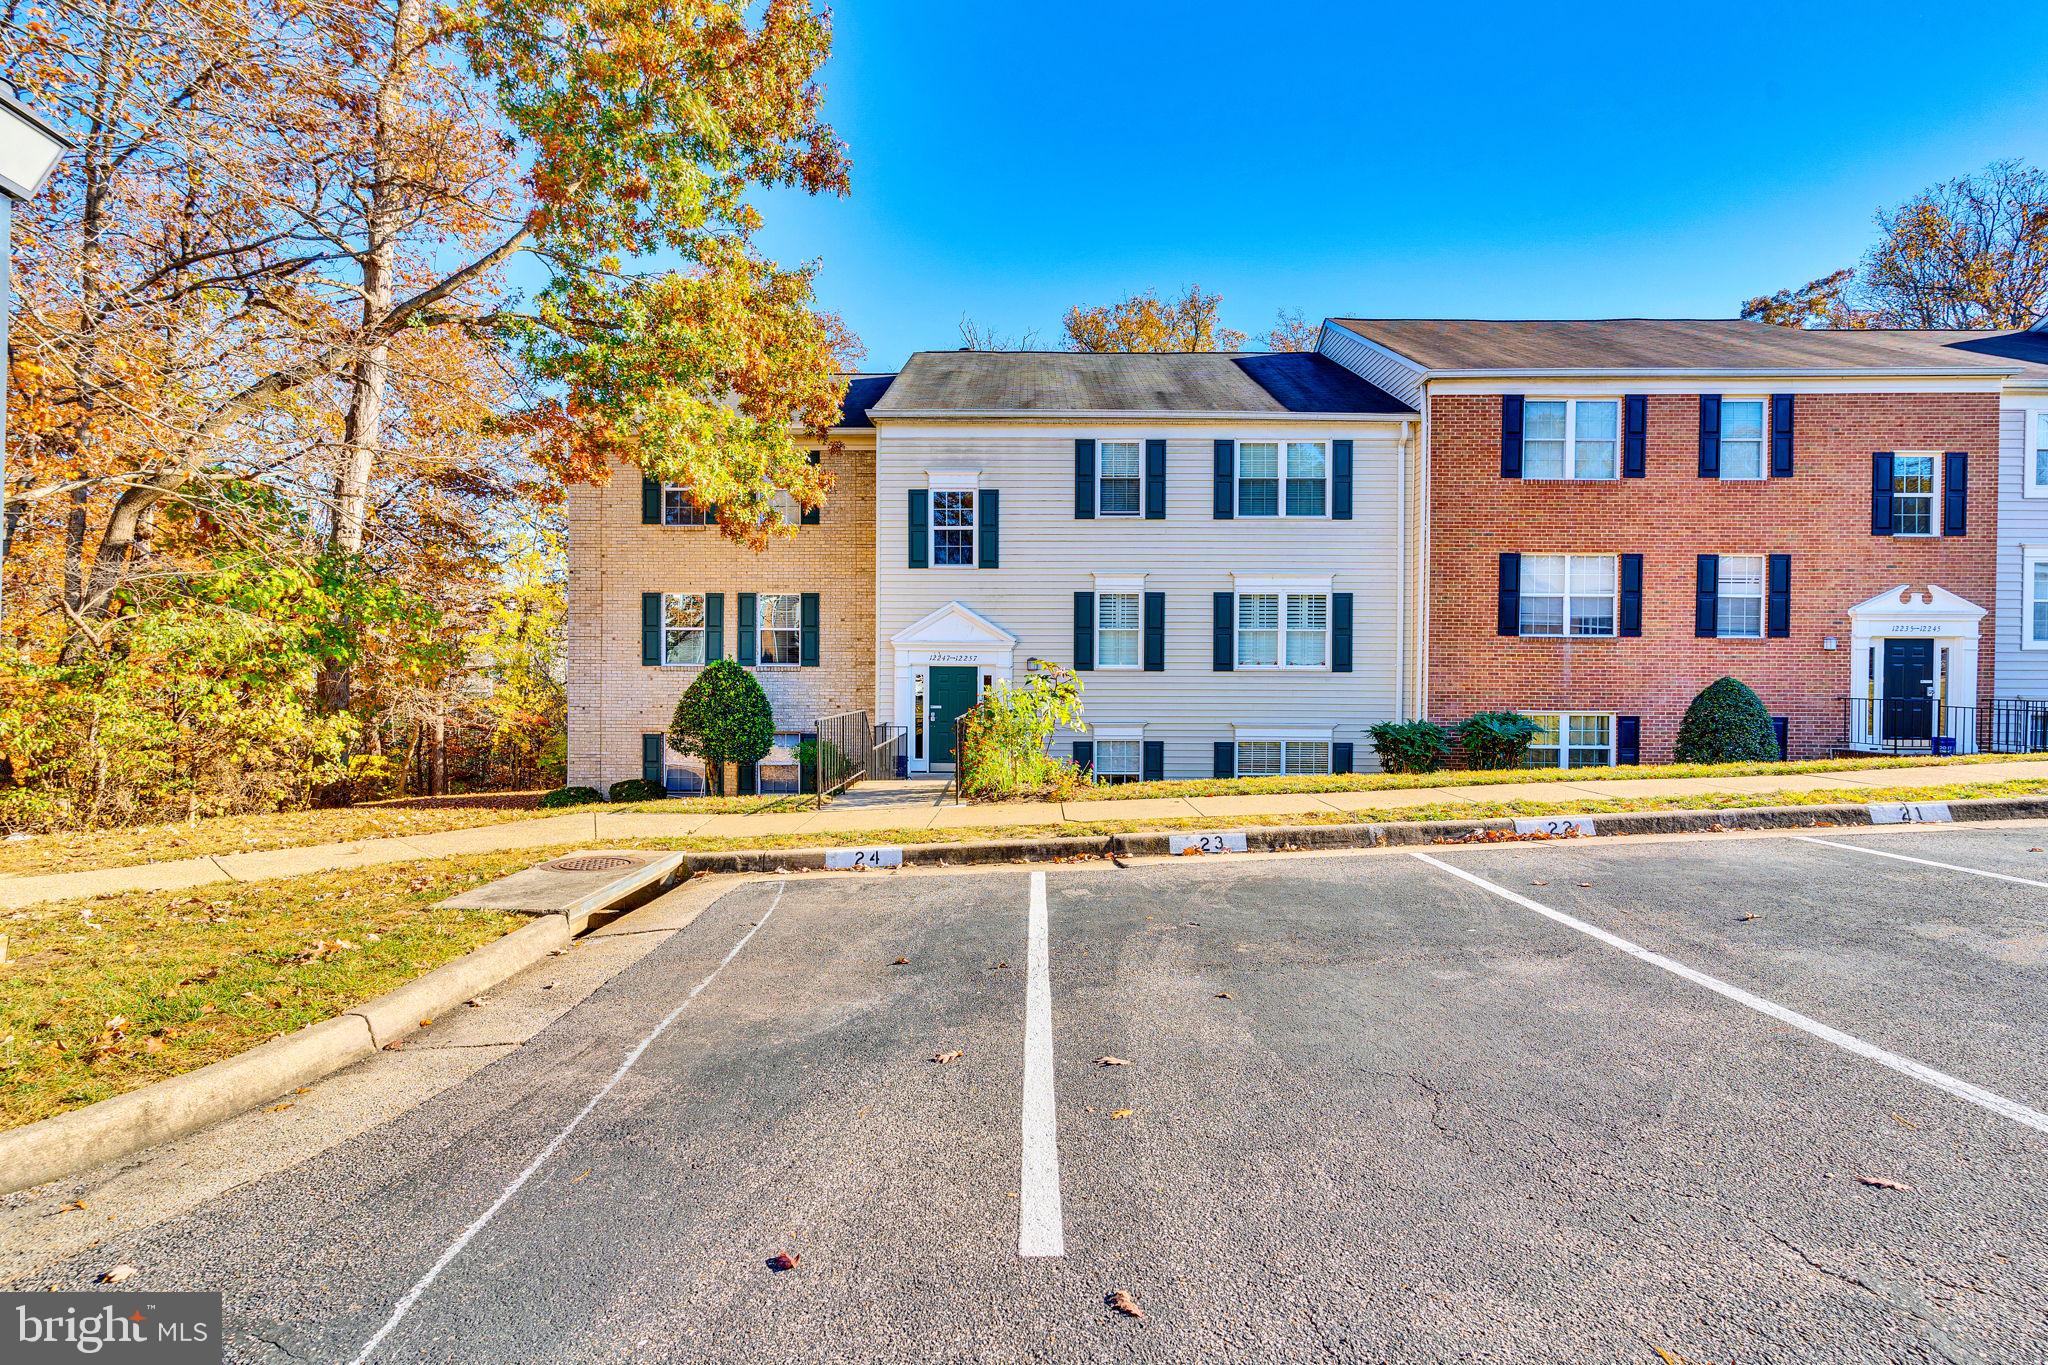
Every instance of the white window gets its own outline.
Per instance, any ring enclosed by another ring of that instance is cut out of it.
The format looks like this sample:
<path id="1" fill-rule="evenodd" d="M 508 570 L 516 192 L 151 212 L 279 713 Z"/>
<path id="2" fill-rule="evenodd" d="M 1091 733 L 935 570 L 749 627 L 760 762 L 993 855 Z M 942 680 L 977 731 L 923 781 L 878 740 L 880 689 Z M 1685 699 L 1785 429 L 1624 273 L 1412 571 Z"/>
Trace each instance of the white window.
<path id="1" fill-rule="evenodd" d="M 708 789 L 703 762 L 699 758 L 678 754 L 673 748 L 664 745 L 663 783 L 665 791 L 672 796 L 702 796 Z"/>
<path id="2" fill-rule="evenodd" d="M 1102 441 L 1098 447 L 1098 514 L 1102 516 L 1138 516 L 1141 511 L 1141 443 L 1137 441 Z"/>
<path id="3" fill-rule="evenodd" d="M 1327 446 L 1321 441 L 1248 441 L 1238 444 L 1237 514 L 1242 517 L 1324 517 L 1327 504 Z"/>
<path id="4" fill-rule="evenodd" d="M 802 736 L 792 732 L 778 732 L 774 736 L 770 751 L 756 765 L 757 791 L 761 794 L 795 794 L 801 790 L 801 772 L 796 753 Z"/>
<path id="5" fill-rule="evenodd" d="M 705 662 L 705 597 L 697 594 L 664 594 L 662 599 L 663 613 L 663 664 L 674 666 L 700 665 Z"/>
<path id="6" fill-rule="evenodd" d="M 691 499 L 685 490 L 678 486 L 665 484 L 662 488 L 662 520 L 664 525 L 677 526 L 691 526 L 711 524 L 711 520 L 706 514 L 705 510 Z"/>
<path id="7" fill-rule="evenodd" d="M 800 665 L 801 624 L 800 594 L 759 594 L 756 600 L 758 648 L 758 663 L 762 665 Z"/>
<path id="8" fill-rule="evenodd" d="M 2028 546 L 2023 549 L 2023 587 L 2026 608 L 2023 625 L 2023 646 L 2030 649 L 2048 649 L 2048 546 Z"/>
<path id="9" fill-rule="evenodd" d="M 1543 400 L 1524 403 L 1522 474 L 1523 479 L 1611 480 L 1618 477 L 1619 427 L 1619 403 L 1615 400 Z"/>
<path id="10" fill-rule="evenodd" d="M 976 492 L 972 490 L 935 490 L 931 492 L 932 536 L 931 563 L 935 566 L 975 566 L 975 510 Z"/>
<path id="11" fill-rule="evenodd" d="M 1614 766 L 1613 742 L 1614 716 L 1605 714 L 1565 713 L 1525 713 L 1539 726 L 1525 761 L 1529 767 L 1575 768 Z"/>
<path id="12" fill-rule="evenodd" d="M 1104 592 L 1097 595 L 1097 627 L 1096 666 L 1100 669 L 1135 669 L 1141 666 L 1141 594 L 1136 592 Z"/>
<path id="13" fill-rule="evenodd" d="M 782 524 L 795 526 L 800 523 L 801 509 L 793 495 L 784 490 L 776 490 L 770 494 L 770 504 L 778 515 Z"/>
<path id="14" fill-rule="evenodd" d="M 1142 740 L 1138 738 L 1098 738 L 1095 743 L 1094 774 L 1097 781 L 1109 783 L 1138 781 L 1142 774 Z"/>
<path id="15" fill-rule="evenodd" d="M 1328 660 L 1329 594 L 1322 592 L 1241 592 L 1237 598 L 1236 665 L 1247 668 L 1276 667 L 1308 669 L 1324 669 Z"/>
<path id="16" fill-rule="evenodd" d="M 1522 555 L 1520 559 L 1520 635 L 1538 637 L 1599 637 L 1615 635 L 1617 614 L 1617 561 L 1615 556 L 1549 555 Z"/>
<path id="17" fill-rule="evenodd" d="M 1716 609 L 1716 635 L 1722 638 L 1762 638 L 1764 621 L 1765 559 L 1759 555 L 1723 555 L 1718 557 Z"/>
<path id="18" fill-rule="evenodd" d="M 1763 399 L 1724 399 L 1721 404 L 1719 478 L 1725 481 L 1762 479 L 1766 476 L 1765 451 L 1767 442 L 1766 403 Z"/>
<path id="19" fill-rule="evenodd" d="M 2024 492 L 2028 497 L 2048 497 L 2048 409 L 2023 413 L 2024 426 L 2023 451 L 2025 459 Z"/>
<path id="20" fill-rule="evenodd" d="M 1282 739 L 1240 739 L 1236 746 L 1236 776 L 1243 777 L 1326 774 L 1330 771 L 1330 744 L 1328 740 Z"/>
<path id="21" fill-rule="evenodd" d="M 1938 457 L 1933 453 L 1895 454 L 1893 465 L 1893 530 L 1897 536 L 1932 536 L 1937 532 L 1936 504 Z"/>

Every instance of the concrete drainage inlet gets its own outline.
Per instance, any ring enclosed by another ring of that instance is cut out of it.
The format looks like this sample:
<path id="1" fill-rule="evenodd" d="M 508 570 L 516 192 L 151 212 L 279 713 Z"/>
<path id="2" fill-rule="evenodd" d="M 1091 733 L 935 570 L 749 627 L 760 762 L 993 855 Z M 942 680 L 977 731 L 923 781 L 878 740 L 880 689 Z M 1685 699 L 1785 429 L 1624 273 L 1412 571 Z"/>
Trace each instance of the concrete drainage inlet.
<path id="1" fill-rule="evenodd" d="M 592 873 L 628 869 L 639 865 L 645 860 L 623 856 L 586 856 L 564 858 L 542 865 L 549 870 L 576 873 Z"/>

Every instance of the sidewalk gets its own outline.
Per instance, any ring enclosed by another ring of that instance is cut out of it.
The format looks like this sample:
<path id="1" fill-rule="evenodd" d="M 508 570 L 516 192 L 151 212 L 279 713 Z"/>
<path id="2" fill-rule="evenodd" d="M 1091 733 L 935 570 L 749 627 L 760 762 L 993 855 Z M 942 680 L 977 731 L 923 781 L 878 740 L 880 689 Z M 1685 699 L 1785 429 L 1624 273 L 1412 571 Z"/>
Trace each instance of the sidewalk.
<path id="1" fill-rule="evenodd" d="M 0 910 L 46 901 L 129 891 L 173 890 L 226 881 L 267 880 L 406 860 L 588 843 L 629 843 L 636 838 L 728 837 L 893 830 L 1052 828 L 1070 822 L 1211 819 L 1224 823 L 1235 817 L 1381 813 L 1424 805 L 1520 800 L 1562 804 L 1590 800 L 1892 788 L 2048 779 L 2048 760 L 1697 779 L 1630 779 L 1471 784 L 1371 791 L 963 805 L 916 800 L 915 804 L 830 805 L 822 811 L 737 814 L 610 813 L 587 808 L 552 817 L 428 835 L 367 840 L 45 875 L 0 877 Z"/>

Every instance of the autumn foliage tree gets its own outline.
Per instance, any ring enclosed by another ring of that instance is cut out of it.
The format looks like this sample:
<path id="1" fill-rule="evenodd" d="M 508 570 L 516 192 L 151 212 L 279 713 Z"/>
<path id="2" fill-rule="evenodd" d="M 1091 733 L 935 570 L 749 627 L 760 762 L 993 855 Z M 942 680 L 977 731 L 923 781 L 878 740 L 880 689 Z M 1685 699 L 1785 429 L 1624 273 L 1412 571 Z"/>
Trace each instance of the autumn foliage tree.
<path id="1" fill-rule="evenodd" d="M 1203 293 L 1198 285 L 1190 285 L 1179 298 L 1161 300 L 1156 291 L 1130 295 L 1113 304 L 1070 308 L 1063 319 L 1064 341 L 1069 350 L 1096 352 L 1234 351 L 1243 348 L 1247 334 L 1219 324 L 1220 295 Z"/>

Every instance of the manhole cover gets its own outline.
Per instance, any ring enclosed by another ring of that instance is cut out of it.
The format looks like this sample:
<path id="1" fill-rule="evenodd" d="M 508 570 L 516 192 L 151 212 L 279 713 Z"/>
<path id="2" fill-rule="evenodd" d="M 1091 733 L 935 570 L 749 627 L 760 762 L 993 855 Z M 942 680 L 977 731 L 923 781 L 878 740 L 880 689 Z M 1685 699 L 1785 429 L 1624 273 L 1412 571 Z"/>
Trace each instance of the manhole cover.
<path id="1" fill-rule="evenodd" d="M 640 860 L 621 856 L 591 856 L 564 858 L 545 865 L 552 870 L 577 873 L 612 871 L 637 866 Z"/>

